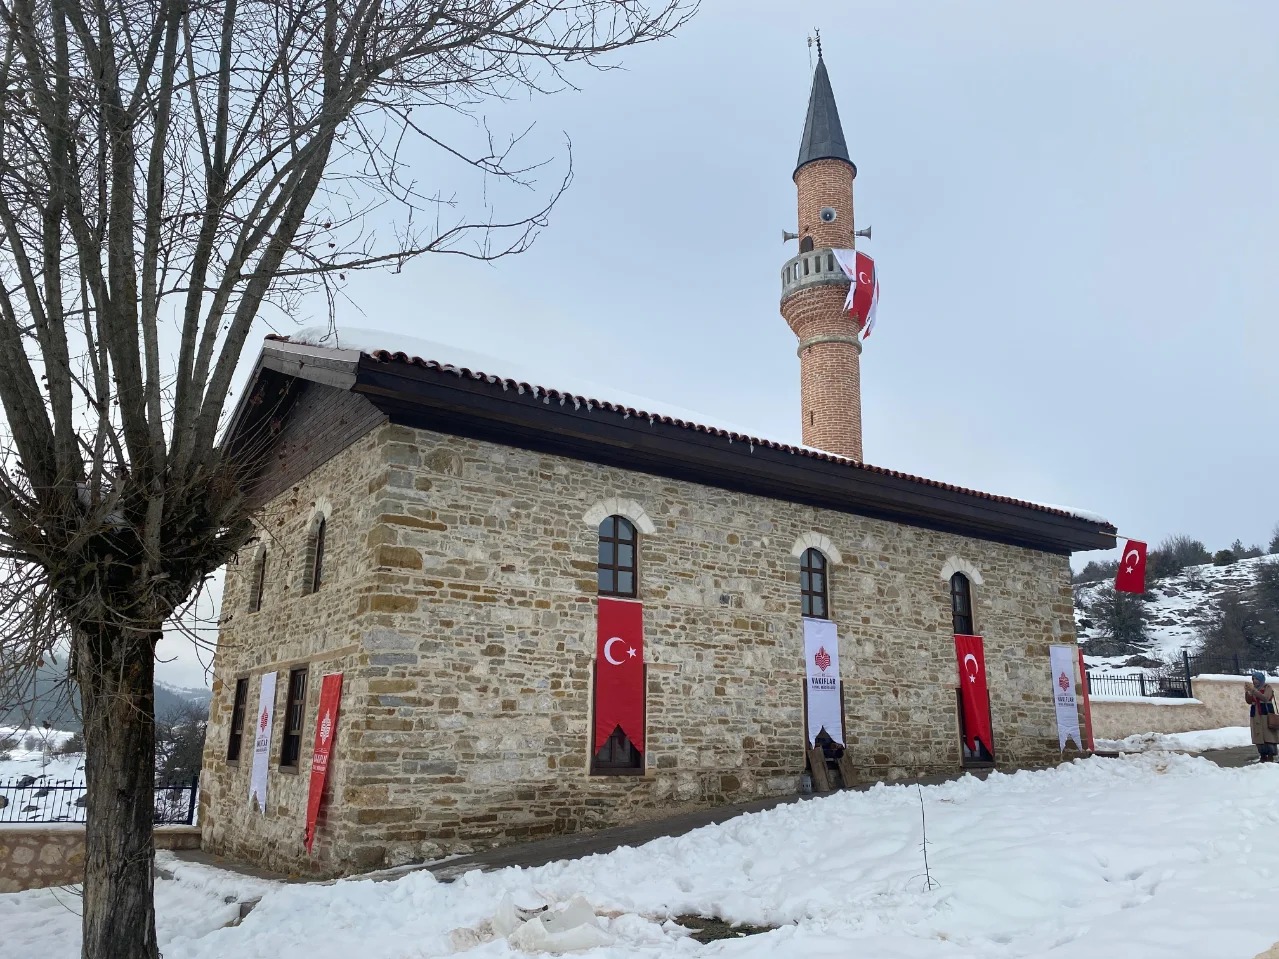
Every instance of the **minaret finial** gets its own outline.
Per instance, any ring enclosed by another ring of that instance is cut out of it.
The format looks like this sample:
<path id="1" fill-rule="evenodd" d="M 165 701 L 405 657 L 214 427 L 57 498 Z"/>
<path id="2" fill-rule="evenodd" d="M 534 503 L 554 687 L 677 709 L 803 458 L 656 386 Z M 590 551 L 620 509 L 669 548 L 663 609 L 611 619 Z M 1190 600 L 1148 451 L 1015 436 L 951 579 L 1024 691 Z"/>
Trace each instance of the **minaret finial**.
<path id="1" fill-rule="evenodd" d="M 819 62 L 823 59 L 820 33 L 820 29 L 815 27 L 814 32 L 816 43 L 818 58 Z"/>

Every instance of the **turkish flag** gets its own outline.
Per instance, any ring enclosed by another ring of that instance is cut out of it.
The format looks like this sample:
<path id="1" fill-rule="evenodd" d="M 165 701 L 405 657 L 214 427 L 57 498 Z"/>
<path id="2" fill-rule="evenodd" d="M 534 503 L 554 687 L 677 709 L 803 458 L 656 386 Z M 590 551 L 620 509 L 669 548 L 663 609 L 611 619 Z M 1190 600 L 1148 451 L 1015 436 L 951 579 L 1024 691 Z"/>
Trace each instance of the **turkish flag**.
<path id="1" fill-rule="evenodd" d="M 323 676 L 318 710 L 315 740 L 312 757 L 304 843 L 309 855 L 314 841 L 317 819 L 325 785 L 331 752 L 337 728 L 337 721 L 340 704 L 343 674 L 334 673 Z"/>
<path id="2" fill-rule="evenodd" d="M 982 637 L 956 634 L 955 639 L 956 651 L 960 680 L 966 744 L 971 751 L 976 752 L 976 740 L 980 741 L 993 756 L 991 722 L 988 689 L 984 660 L 983 642 Z"/>
<path id="3" fill-rule="evenodd" d="M 879 295 L 879 286 L 873 259 L 860 252 L 856 252 L 851 274 L 847 269 L 845 264 L 841 263 L 852 282 L 844 306 L 845 310 L 860 321 L 863 338 L 869 337 L 873 327 Z"/>
<path id="4" fill-rule="evenodd" d="M 619 725 L 635 748 L 642 753 L 645 749 L 645 678 L 643 648 L 643 608 L 640 602 L 602 598 L 598 600 L 595 690 L 594 752 L 598 752 Z"/>
<path id="5" fill-rule="evenodd" d="M 1141 594 L 1145 592 L 1145 573 L 1147 554 L 1147 544 L 1139 541 L 1129 540 L 1117 571 L 1114 587 L 1118 592 Z"/>

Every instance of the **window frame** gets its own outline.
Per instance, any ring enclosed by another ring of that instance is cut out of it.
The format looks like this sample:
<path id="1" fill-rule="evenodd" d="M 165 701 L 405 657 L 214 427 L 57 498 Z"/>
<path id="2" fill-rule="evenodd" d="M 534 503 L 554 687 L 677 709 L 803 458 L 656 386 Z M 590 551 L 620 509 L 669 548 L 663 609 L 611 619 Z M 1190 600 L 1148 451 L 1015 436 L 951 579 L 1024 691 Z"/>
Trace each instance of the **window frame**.
<path id="1" fill-rule="evenodd" d="M 950 579 L 950 589 L 952 628 L 955 635 L 976 635 L 971 580 L 962 572 L 955 572 Z"/>
<path id="2" fill-rule="evenodd" d="M 249 682 L 249 677 L 237 677 L 233 696 L 232 713 L 225 762 L 230 765 L 238 765 L 242 751 L 244 722 L 247 711 L 247 701 Z"/>
<path id="3" fill-rule="evenodd" d="M 251 579 L 249 584 L 248 607 L 248 613 L 256 613 L 261 611 L 266 583 L 267 547 L 263 543 L 257 550 L 251 572 Z"/>
<path id="4" fill-rule="evenodd" d="M 284 721 L 282 729 L 281 748 L 279 760 L 279 768 L 281 772 L 295 773 L 299 772 L 302 743 L 302 733 L 304 729 L 307 694 L 307 687 L 309 680 L 309 666 L 304 664 L 290 669 L 286 697 Z"/>
<path id="5" fill-rule="evenodd" d="M 638 599 L 640 536 L 637 525 L 625 516 L 613 513 L 600 522 L 597 532 L 597 591 L 600 596 L 628 599 Z M 621 548 L 628 546 L 631 550 L 631 565 L 624 565 L 620 559 Z M 620 589 L 619 584 L 623 575 L 630 575 L 631 587 L 629 591 Z M 606 546 L 611 547 L 611 562 L 603 560 L 602 555 Z M 606 572 L 611 576 L 612 586 L 606 589 L 603 583 Z M 628 539 L 622 536 L 623 523 L 630 534 Z M 612 523 L 612 535 L 605 533 L 606 525 Z"/>
<path id="6" fill-rule="evenodd" d="M 327 529 L 327 517 L 321 514 L 310 537 L 309 593 L 317 593 L 323 584 L 323 566 L 325 555 L 325 541 Z"/>
<path id="7" fill-rule="evenodd" d="M 801 613 L 803 617 L 827 620 L 831 619 L 829 592 L 829 579 L 830 561 L 823 552 L 815 547 L 809 547 L 800 555 L 800 583 Z M 815 589 L 812 584 L 814 575 L 820 576 L 820 588 Z M 813 557 L 820 560 L 815 566 L 812 561 Z M 820 602 L 820 613 L 816 610 Z"/>

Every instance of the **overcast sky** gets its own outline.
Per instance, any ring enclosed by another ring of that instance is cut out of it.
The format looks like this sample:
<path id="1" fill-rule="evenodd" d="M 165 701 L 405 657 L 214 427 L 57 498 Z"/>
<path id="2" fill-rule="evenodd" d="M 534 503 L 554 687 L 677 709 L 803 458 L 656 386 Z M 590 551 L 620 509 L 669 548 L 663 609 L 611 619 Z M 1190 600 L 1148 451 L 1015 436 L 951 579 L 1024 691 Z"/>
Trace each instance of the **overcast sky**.
<path id="1" fill-rule="evenodd" d="M 797 249 L 779 238 L 796 224 L 794 168 L 812 74 L 806 35 L 817 25 L 853 161 L 857 225 L 875 233 L 861 248 L 876 259 L 882 286 L 877 328 L 861 359 L 865 461 L 983 490 L 1101 512 L 1127 534 L 1151 541 L 1186 532 L 1216 549 L 1239 538 L 1264 545 L 1279 516 L 1274 487 L 1278 477 L 1279 247 L 1279 3 L 1255 2 L 967 2 L 704 0 L 702 14 L 675 39 L 626 52 L 622 71 L 571 73 L 582 90 L 498 105 L 487 114 L 495 132 L 536 124 L 523 156 L 549 159 L 542 196 L 563 168 L 565 134 L 571 138 L 575 179 L 532 251 L 491 265 L 443 255 L 351 281 L 339 321 L 447 343 L 544 371 L 542 385 L 583 377 L 749 427 L 763 437 L 798 442 L 800 431 L 796 342 L 778 312 L 781 265 Z M 473 184 L 439 154 L 422 151 L 419 180 L 473 199 Z M 539 196 L 491 192 L 502 213 L 523 212 Z M 178 683 L 199 679 L 185 658 L 159 672 Z"/>

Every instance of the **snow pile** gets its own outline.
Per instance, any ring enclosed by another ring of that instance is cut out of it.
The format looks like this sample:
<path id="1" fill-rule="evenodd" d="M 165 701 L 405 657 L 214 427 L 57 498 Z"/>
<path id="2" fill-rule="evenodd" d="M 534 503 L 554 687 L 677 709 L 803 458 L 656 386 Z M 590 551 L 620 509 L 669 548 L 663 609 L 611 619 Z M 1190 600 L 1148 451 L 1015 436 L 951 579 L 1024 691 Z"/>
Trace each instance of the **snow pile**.
<path id="1" fill-rule="evenodd" d="M 247 880 L 229 876 L 219 890 L 198 874 L 158 883 L 161 947 L 167 959 L 347 959 L 416 959 L 461 955 L 484 959 L 530 955 L 493 927 L 505 897 L 524 911 L 548 904 L 557 913 L 582 896 L 609 943 L 578 953 L 600 959 L 708 954 L 757 959 L 862 956 L 896 959 L 1001 959 L 1011 957 L 1166 959 L 1249 959 L 1279 939 L 1279 916 L 1271 907 L 1279 870 L 1272 839 L 1279 824 L 1279 766 L 1226 769 L 1184 754 L 1161 753 L 1074 762 L 1054 770 L 959 781 L 922 790 L 935 889 L 924 888 L 920 796 L 914 788 L 885 786 L 789 805 L 609 854 L 532 869 L 467 874 L 448 885 L 421 871 L 390 882 L 361 881 L 268 887 L 258 907 L 237 928 L 217 928 L 232 912 L 217 893 L 243 897 Z M 57 904 L 58 892 L 40 891 L 0 897 L 0 940 L 12 954 L 74 959 L 76 917 Z M 702 948 L 669 922 L 688 913 L 771 927 L 773 931 Z"/>
<path id="2" fill-rule="evenodd" d="M 170 957 L 166 944 L 203 938 L 239 916 L 239 903 L 268 893 L 276 884 L 177 860 L 169 852 L 157 853 L 158 879 L 155 884 L 157 915 L 157 935 L 166 959 Z M 73 959 L 80 956 L 80 928 L 81 902 L 77 888 L 52 889 L 0 895 L 0 954 L 13 957 L 39 957 L 43 959 Z"/>
<path id="3" fill-rule="evenodd" d="M 1243 747 L 1252 745 L 1249 727 L 1225 727 L 1218 729 L 1169 734 L 1151 732 L 1133 735 L 1121 740 L 1098 739 L 1095 743 L 1097 750 L 1128 752 L 1168 751 L 1201 752 L 1207 750 Z"/>

